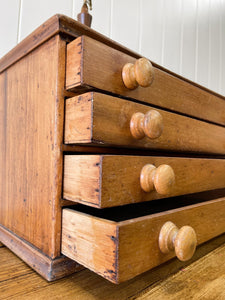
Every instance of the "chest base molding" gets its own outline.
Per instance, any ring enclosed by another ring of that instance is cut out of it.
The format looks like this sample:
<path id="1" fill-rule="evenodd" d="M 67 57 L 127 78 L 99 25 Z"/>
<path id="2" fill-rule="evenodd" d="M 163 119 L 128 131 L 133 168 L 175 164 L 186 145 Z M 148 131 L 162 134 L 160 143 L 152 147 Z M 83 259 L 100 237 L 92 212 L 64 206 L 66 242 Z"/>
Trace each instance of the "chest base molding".
<path id="1" fill-rule="evenodd" d="M 61 278 L 71 274 L 82 269 L 82 267 L 76 262 L 62 255 L 58 258 L 52 259 L 44 254 L 34 246 L 22 239 L 10 231 L 6 229 L 0 224 L 0 241 L 13 252 L 38 273 L 42 276 L 48 281 L 53 281 Z"/>

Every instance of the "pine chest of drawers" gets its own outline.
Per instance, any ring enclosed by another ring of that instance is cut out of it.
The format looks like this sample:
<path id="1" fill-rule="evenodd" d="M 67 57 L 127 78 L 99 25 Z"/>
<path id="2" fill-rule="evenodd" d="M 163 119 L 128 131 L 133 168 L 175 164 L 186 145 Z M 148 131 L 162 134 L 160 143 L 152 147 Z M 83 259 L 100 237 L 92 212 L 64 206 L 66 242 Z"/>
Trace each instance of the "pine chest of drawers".
<path id="1" fill-rule="evenodd" d="M 223 97 L 190 82 L 145 59 L 140 59 L 139 55 L 65 16 L 57 15 L 47 21 L 0 60 L 0 241 L 48 280 L 55 280 L 80 269 L 83 265 L 115 283 L 125 281 L 170 259 L 175 256 L 184 261 L 192 257 L 196 246 L 225 232 L 225 102 Z"/>

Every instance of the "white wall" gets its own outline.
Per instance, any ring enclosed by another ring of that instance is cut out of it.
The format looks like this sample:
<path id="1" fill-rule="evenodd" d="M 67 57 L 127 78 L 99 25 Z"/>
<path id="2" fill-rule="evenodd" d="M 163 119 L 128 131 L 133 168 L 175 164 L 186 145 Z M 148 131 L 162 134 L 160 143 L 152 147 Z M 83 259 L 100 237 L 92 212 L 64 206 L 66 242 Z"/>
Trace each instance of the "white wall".
<path id="1" fill-rule="evenodd" d="M 224 95 L 225 95 L 225 0 L 93 0 L 93 21 L 92 28 L 104 34 L 147 57 L 151 60 L 181 75 Z M 76 18 L 84 0 L 0 0 L 0 58 L 39 25 L 56 13 L 61 13 Z"/>

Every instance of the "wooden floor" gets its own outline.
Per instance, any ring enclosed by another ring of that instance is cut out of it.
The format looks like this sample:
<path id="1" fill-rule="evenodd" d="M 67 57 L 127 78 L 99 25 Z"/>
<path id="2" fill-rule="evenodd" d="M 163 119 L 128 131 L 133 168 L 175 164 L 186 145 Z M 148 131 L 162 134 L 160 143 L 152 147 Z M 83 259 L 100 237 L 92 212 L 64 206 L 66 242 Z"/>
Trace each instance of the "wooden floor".
<path id="1" fill-rule="evenodd" d="M 100 299 L 108 300 L 113 299 L 117 300 L 130 299 L 152 299 L 156 300 L 185 299 L 204 299 L 206 300 L 225 299 L 225 234 L 204 245 L 199 247 L 191 263 L 186 264 L 179 262 L 175 259 L 157 268 L 120 285 L 114 285 L 90 271 L 85 269 L 71 276 L 55 282 L 49 283 L 43 279 L 5 247 L 0 244 L 0 299 L 18 299 L 42 299 L 46 300 L 53 299 L 73 299 L 77 300 L 84 299 Z"/>

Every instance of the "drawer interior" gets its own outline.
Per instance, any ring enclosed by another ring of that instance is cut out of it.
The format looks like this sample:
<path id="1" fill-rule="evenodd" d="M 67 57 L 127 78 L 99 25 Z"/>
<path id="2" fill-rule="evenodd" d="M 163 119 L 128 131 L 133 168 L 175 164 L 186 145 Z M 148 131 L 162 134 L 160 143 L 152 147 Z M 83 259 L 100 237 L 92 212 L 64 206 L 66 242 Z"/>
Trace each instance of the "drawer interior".
<path id="1" fill-rule="evenodd" d="M 186 195 L 169 198 L 156 200 L 145 202 L 125 205 L 123 206 L 99 209 L 93 207 L 80 204 L 65 206 L 65 208 L 69 208 L 79 212 L 103 219 L 108 220 L 115 222 L 120 222 L 128 220 L 155 214 L 161 213 L 175 209 L 183 208 L 200 203 L 199 204 L 219 198 L 225 197 L 225 189 L 218 189 L 220 190 L 215 190 L 193 194 Z"/>
<path id="2" fill-rule="evenodd" d="M 214 200 L 212 195 L 201 195 L 189 199 L 180 197 L 162 200 L 145 203 L 129 205 L 122 207 L 102 209 L 102 210 L 81 205 L 63 209 L 62 238 L 62 253 L 109 280 L 115 283 L 119 283 L 129 279 L 158 265 L 170 259 L 175 256 L 174 250 L 167 254 L 162 253 L 159 248 L 159 235 L 162 227 L 167 221 L 172 222 L 179 228 L 187 225 L 192 227 L 196 233 L 198 245 L 225 232 L 225 196 Z M 220 190 L 217 195 L 224 195 L 224 191 Z"/>

